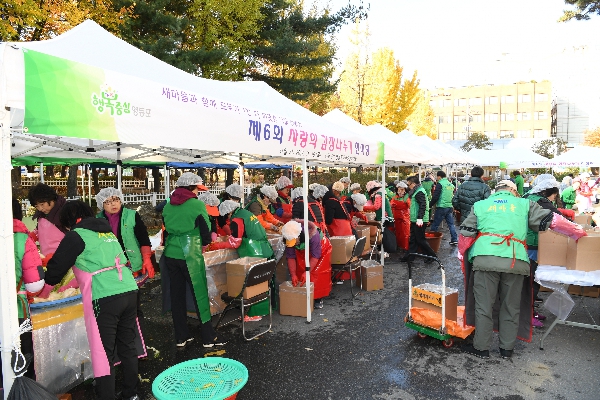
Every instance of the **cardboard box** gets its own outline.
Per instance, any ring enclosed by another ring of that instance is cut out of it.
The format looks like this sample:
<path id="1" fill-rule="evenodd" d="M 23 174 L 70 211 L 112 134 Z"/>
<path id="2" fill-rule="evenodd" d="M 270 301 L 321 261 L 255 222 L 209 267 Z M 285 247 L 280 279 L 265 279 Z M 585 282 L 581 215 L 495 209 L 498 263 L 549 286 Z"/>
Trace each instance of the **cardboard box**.
<path id="1" fill-rule="evenodd" d="M 575 216 L 574 222 L 581 225 L 591 225 L 592 217 L 592 215 L 585 214 L 582 214 Z"/>
<path id="2" fill-rule="evenodd" d="M 306 301 L 307 291 L 305 286 L 299 287 L 294 287 L 290 281 L 286 281 L 279 286 L 279 311 L 281 315 L 297 316 L 302 317 L 307 317 L 307 312 Z M 310 282 L 310 306 L 311 314 L 314 309 L 314 283 Z"/>
<path id="3" fill-rule="evenodd" d="M 369 225 L 370 229 L 370 243 L 371 245 L 375 244 L 376 239 L 377 240 L 377 244 L 380 244 L 382 240 L 382 236 L 381 234 L 377 235 L 380 230 L 380 227 L 378 226 L 373 225 Z"/>
<path id="4" fill-rule="evenodd" d="M 364 249 L 362 254 L 364 255 L 367 254 L 370 250 L 370 242 L 371 238 L 370 233 L 370 227 L 366 225 L 359 225 L 355 228 L 359 238 L 362 237 L 366 237 L 366 240 Z"/>
<path id="5" fill-rule="evenodd" d="M 220 314 L 224 309 L 226 305 L 221 299 L 221 295 L 228 291 L 227 285 L 226 262 L 240 258 L 236 249 L 222 249 L 203 253 L 205 264 L 210 304 L 211 315 Z M 194 311 L 193 315 L 196 315 Z"/>
<path id="6" fill-rule="evenodd" d="M 594 287 L 583 286 L 575 285 L 570 285 L 568 291 L 569 294 L 584 296 L 589 297 L 593 297 L 595 298 L 600 297 L 600 288 Z"/>
<path id="7" fill-rule="evenodd" d="M 567 236 L 555 232 L 551 230 L 548 230 L 539 232 L 538 251 L 538 265 L 545 265 L 566 266 L 567 260 L 567 251 L 569 240 Z"/>
<path id="8" fill-rule="evenodd" d="M 353 250 L 356 240 L 355 236 L 334 236 L 330 238 L 330 240 L 332 245 L 331 264 L 344 264 L 351 259 Z"/>
<path id="9" fill-rule="evenodd" d="M 361 288 L 366 291 L 371 291 L 380 290 L 384 288 L 383 276 L 383 266 L 379 263 L 372 260 L 368 260 L 363 262 L 360 268 L 360 275 L 357 275 L 357 285 Z"/>
<path id="10" fill-rule="evenodd" d="M 587 271 L 585 272 L 600 270 L 600 236 L 596 235 L 588 235 L 577 240 L 579 241 L 569 240 L 568 244 L 566 266 L 568 270 Z"/>
<path id="11" fill-rule="evenodd" d="M 276 268 L 275 279 L 275 283 L 278 285 L 288 280 L 289 276 L 289 271 L 287 261 L 287 259 L 284 254 L 281 258 L 277 264 Z"/>
<path id="12" fill-rule="evenodd" d="M 412 307 L 422 308 L 440 313 L 441 316 L 441 307 L 442 301 L 441 290 L 441 286 L 430 284 L 421 284 L 423 285 L 414 286 L 412 293 Z M 446 287 L 445 306 L 445 318 L 449 320 L 457 321 L 458 291 L 457 289 Z"/>
<path id="13" fill-rule="evenodd" d="M 230 261 L 226 265 L 227 281 L 227 289 L 229 296 L 237 296 L 240 292 L 243 286 L 247 272 L 251 266 L 264 262 L 267 258 L 251 257 L 245 257 Z M 244 290 L 243 297 L 247 299 L 268 291 L 268 282 L 264 282 L 262 283 L 248 287 Z"/>

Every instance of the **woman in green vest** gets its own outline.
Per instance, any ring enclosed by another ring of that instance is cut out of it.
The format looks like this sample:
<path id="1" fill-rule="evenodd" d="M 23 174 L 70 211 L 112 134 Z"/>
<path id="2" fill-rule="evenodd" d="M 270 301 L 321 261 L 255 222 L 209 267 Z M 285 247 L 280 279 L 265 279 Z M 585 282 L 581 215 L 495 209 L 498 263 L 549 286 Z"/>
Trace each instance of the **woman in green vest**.
<path id="1" fill-rule="evenodd" d="M 245 257 L 259 257 L 269 259 L 274 258 L 274 253 L 267 239 L 267 235 L 258 218 L 251 212 L 245 209 L 239 207 L 239 203 L 231 200 L 225 200 L 219 207 L 219 211 L 222 216 L 226 216 L 230 222 L 231 234 L 225 242 L 210 243 L 209 250 L 225 249 L 229 248 L 236 249 L 240 258 Z M 269 302 L 266 300 L 251 307 L 248 312 L 248 317 L 256 317 L 269 314 Z"/>
<path id="2" fill-rule="evenodd" d="M 104 400 L 115 399 L 115 363 L 120 360 L 123 372 L 122 399 L 136 399 L 138 382 L 138 357 L 146 355 L 145 346 L 138 326 L 136 301 L 138 289 L 130 269 L 125 266 L 123 251 L 107 220 L 95 218 L 91 209 L 86 203 L 79 201 L 69 201 L 62 208 L 60 218 L 62 224 L 68 231 L 48 263 L 45 277 L 46 285 L 40 297 L 48 296 L 54 285 L 59 283 L 72 266 L 82 294 L 84 318 L 98 397 Z"/>
<path id="3" fill-rule="evenodd" d="M 419 177 L 415 175 L 408 178 L 408 184 L 410 203 L 410 230 L 409 247 L 406 255 L 400 260 L 403 262 L 413 261 L 414 257 L 409 256 L 412 253 L 418 253 L 418 249 L 421 248 L 421 253 L 433 257 L 438 257 L 428 243 L 425 236 L 425 228 L 429 221 L 429 200 L 426 191 L 420 184 Z M 425 263 L 430 263 L 432 260 L 426 260 Z"/>
<path id="4" fill-rule="evenodd" d="M 176 188 L 163 210 L 163 217 L 165 228 L 165 246 L 163 254 L 170 278 L 171 310 L 177 346 L 182 347 L 194 339 L 189 333 L 187 322 L 186 293 L 186 281 L 192 289 L 197 314 L 201 322 L 201 335 L 204 347 L 208 348 L 227 344 L 225 340 L 217 336 L 211 323 L 211 316 L 206 273 L 202 248 L 211 242 L 210 222 L 205 204 L 197 199 L 198 185 L 202 186 L 203 181 L 199 176 L 190 172 L 186 172 L 181 175 L 176 183 Z"/>

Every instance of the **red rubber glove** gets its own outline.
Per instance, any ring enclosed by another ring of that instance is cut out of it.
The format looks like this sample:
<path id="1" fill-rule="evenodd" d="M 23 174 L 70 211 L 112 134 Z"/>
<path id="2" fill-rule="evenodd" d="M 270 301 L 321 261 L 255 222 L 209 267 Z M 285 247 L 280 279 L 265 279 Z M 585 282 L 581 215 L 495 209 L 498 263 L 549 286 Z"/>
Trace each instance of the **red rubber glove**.
<path id="1" fill-rule="evenodd" d="M 311 274 L 314 270 L 319 261 L 319 259 L 313 257 L 309 257 L 310 270 Z"/>
<path id="2" fill-rule="evenodd" d="M 49 297 L 50 293 L 54 288 L 54 286 L 52 285 L 45 284 L 44 287 L 37 297 L 41 298 L 45 298 L 44 299 Z"/>
<path id="3" fill-rule="evenodd" d="M 222 249 L 226 249 L 233 248 L 232 244 L 227 241 L 223 242 L 214 242 L 209 245 L 210 247 L 210 251 Z"/>
<path id="4" fill-rule="evenodd" d="M 572 221 L 574 220 L 575 216 L 575 211 L 571 209 L 567 209 L 559 208 L 558 209 L 561 213 L 563 216 Z"/>
<path id="5" fill-rule="evenodd" d="M 306 274 L 304 270 L 298 279 L 299 282 L 298 283 L 299 286 L 304 286 L 306 282 Z"/>
<path id="6" fill-rule="evenodd" d="M 29 236 L 34 242 L 38 242 L 39 239 L 37 235 L 37 230 L 36 230 L 29 232 Z"/>
<path id="7" fill-rule="evenodd" d="M 45 256 L 45 257 L 41 259 L 43 268 L 46 268 L 48 263 L 53 256 L 54 253 L 50 253 L 46 255 Z"/>
<path id="8" fill-rule="evenodd" d="M 140 251 L 142 255 L 142 274 L 147 273 L 149 278 L 152 279 L 155 277 L 155 272 L 153 264 L 151 260 L 152 251 L 150 246 L 141 246 Z"/>
<path id="9" fill-rule="evenodd" d="M 297 262 L 295 258 L 289 258 L 287 259 L 288 269 L 290 273 L 292 284 L 294 287 L 298 286 L 299 280 L 297 274 L 296 275 Z"/>

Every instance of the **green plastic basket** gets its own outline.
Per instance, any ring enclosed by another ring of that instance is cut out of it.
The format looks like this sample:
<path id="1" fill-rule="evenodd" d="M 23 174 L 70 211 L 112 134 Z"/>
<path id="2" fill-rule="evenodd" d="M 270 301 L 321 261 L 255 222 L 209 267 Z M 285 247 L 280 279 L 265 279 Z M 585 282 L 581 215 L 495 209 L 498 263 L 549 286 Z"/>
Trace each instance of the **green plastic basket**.
<path id="1" fill-rule="evenodd" d="M 216 400 L 223 400 L 231 397 L 244 387 L 248 379 L 248 372 L 246 367 L 239 362 L 231 359 L 218 357 L 208 357 L 188 361 L 172 366 L 157 376 L 152 385 L 152 391 L 155 397 L 159 400 L 211 399 Z"/>

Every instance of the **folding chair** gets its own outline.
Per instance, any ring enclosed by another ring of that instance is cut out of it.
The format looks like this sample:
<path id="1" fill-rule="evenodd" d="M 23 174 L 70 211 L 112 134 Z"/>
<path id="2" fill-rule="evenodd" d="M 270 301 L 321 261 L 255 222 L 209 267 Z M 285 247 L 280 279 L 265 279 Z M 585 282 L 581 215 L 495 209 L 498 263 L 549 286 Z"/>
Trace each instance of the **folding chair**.
<path id="1" fill-rule="evenodd" d="M 353 299 L 358 293 L 358 290 L 355 295 L 353 291 L 352 278 L 353 272 L 360 269 L 360 263 L 362 255 L 366 242 L 366 237 L 360 237 L 356 242 L 353 249 L 351 258 L 344 264 L 332 264 L 332 281 L 337 283 L 339 275 L 340 275 L 344 272 L 348 272 L 350 276 L 350 285 L 351 295 Z"/>
<path id="2" fill-rule="evenodd" d="M 242 321 L 242 333 L 245 340 L 249 341 L 268 332 L 271 328 L 272 324 L 272 315 L 271 292 L 270 284 L 267 291 L 258 295 L 248 299 L 244 299 L 243 294 L 246 288 L 266 282 L 269 284 L 275 273 L 276 267 L 276 260 L 270 260 L 263 263 L 257 264 L 248 269 L 243 286 L 239 294 L 234 297 L 230 296 L 227 292 L 222 294 L 221 298 L 226 303 L 226 307 L 222 312 L 218 321 L 215 329 L 218 328 L 227 312 L 235 308 L 240 309 L 241 315 L 223 324 L 224 326 L 239 319 Z M 266 299 L 269 301 L 269 327 L 265 330 L 251 337 L 246 337 L 244 317 L 248 308 Z"/>

